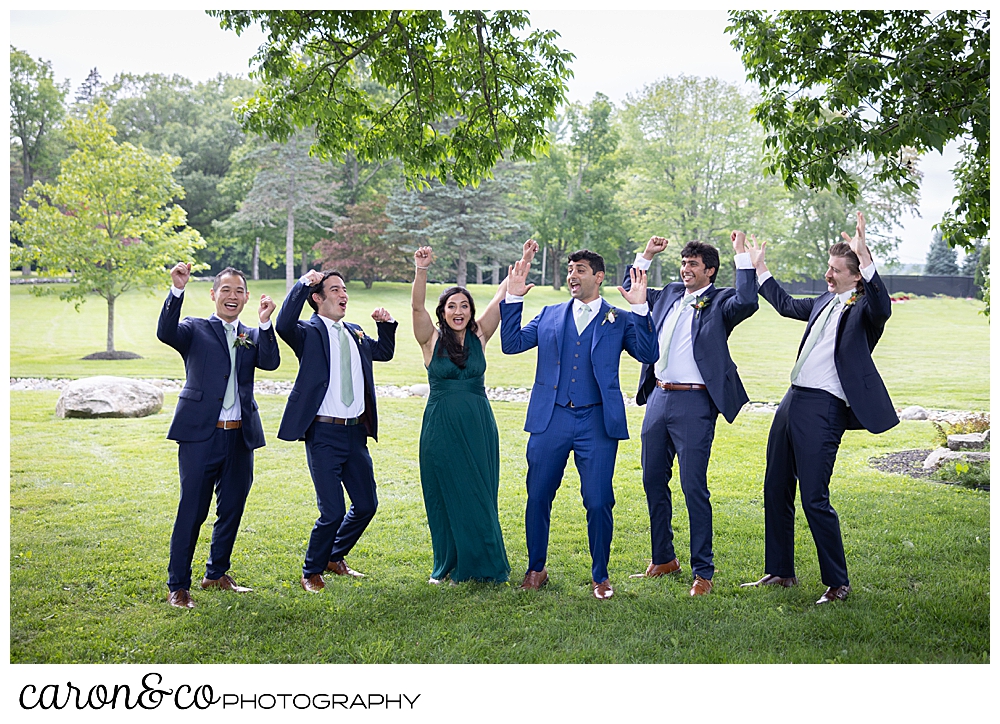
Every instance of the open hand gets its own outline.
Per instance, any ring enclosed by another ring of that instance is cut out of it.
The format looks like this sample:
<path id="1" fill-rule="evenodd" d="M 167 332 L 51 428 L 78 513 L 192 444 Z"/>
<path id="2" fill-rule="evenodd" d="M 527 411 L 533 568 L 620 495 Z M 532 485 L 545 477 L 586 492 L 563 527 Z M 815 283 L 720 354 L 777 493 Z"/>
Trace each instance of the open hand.
<path id="1" fill-rule="evenodd" d="M 522 297 L 535 286 L 526 282 L 531 263 L 523 259 L 518 261 L 508 269 L 508 285 L 507 290 L 509 294 Z"/>
<path id="2" fill-rule="evenodd" d="M 269 321 L 271 315 L 275 309 L 276 305 L 272 298 L 262 293 L 260 300 L 260 306 L 258 311 L 258 315 L 261 322 L 265 323 Z"/>
<path id="3" fill-rule="evenodd" d="M 852 250 L 860 257 L 862 251 L 866 246 L 866 235 L 865 237 L 866 223 L 863 214 L 860 210 L 857 214 L 857 222 L 855 235 L 853 238 L 846 232 L 842 232 L 842 238 L 850 244 Z"/>
<path id="4" fill-rule="evenodd" d="M 746 251 L 750 253 L 752 266 L 759 272 L 766 270 L 765 257 L 765 252 L 766 240 L 762 241 L 758 246 L 755 235 L 751 235 L 751 242 L 746 245 Z"/>
<path id="5" fill-rule="evenodd" d="M 624 299 L 634 305 L 640 305 L 646 302 L 647 282 L 647 274 L 645 270 L 639 270 L 634 267 L 630 267 L 630 277 L 631 287 L 627 291 L 619 285 L 618 289 Z"/>
<path id="6" fill-rule="evenodd" d="M 190 278 L 192 264 L 182 262 L 175 265 L 170 271 L 173 286 L 179 289 L 184 289 Z"/>

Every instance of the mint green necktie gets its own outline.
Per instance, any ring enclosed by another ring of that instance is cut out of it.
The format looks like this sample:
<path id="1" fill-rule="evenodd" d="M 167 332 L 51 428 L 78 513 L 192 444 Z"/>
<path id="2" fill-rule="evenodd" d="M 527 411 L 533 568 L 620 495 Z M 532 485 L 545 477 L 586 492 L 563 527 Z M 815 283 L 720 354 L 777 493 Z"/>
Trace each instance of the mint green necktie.
<path id="1" fill-rule="evenodd" d="M 351 343 L 342 323 L 333 321 L 332 325 L 338 332 L 340 351 L 340 373 L 341 401 L 346 406 L 350 406 L 354 400 L 354 391 L 352 375 L 351 355 L 349 345 Z"/>
<path id="2" fill-rule="evenodd" d="M 689 293 L 684 296 L 677 310 L 666 319 L 663 331 L 660 336 L 660 357 L 653 369 L 657 375 L 661 375 L 668 365 L 669 350 L 676 327 L 680 317 L 686 307 L 693 304 L 698 296 L 695 294 Z"/>
<path id="3" fill-rule="evenodd" d="M 236 336 L 234 324 L 229 323 L 224 323 L 231 364 L 229 378 L 223 401 L 223 408 L 227 410 L 233 407 L 236 397 L 236 355 L 235 342 Z"/>
<path id="4" fill-rule="evenodd" d="M 842 303 L 839 296 L 835 296 L 833 300 L 825 306 L 818 316 L 812 327 L 800 354 L 792 370 L 790 378 L 793 383 L 796 379 L 808 356 L 811 352 L 822 335 L 824 329 L 832 314 Z"/>
<path id="5" fill-rule="evenodd" d="M 590 317 L 592 310 L 589 304 L 584 304 L 577 308 L 575 321 L 578 334 L 581 334 L 586 327 Z"/>

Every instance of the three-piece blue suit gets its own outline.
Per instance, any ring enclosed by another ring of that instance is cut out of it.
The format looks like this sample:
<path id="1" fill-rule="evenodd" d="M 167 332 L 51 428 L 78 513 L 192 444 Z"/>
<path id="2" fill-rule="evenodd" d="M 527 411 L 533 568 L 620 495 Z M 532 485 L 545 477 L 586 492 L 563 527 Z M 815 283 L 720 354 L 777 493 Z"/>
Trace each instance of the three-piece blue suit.
<path id="1" fill-rule="evenodd" d="M 377 322 L 378 338 L 374 339 L 364 334 L 360 326 L 344 322 L 345 330 L 359 351 L 364 379 L 364 411 L 355 424 L 333 424 L 315 421 L 329 385 L 331 368 L 329 332 L 325 323 L 316 312 L 307 320 L 298 319 L 312 288 L 298 281 L 289 292 L 278 314 L 276 325 L 277 333 L 292 349 L 299 360 L 299 369 L 280 423 L 278 438 L 287 441 L 305 440 L 307 461 L 316 491 L 320 515 L 313 528 L 303 568 L 303 576 L 324 572 L 329 563 L 343 560 L 357 542 L 377 510 L 376 485 L 371 458 L 367 446 L 367 436 L 377 440 L 378 423 L 372 362 L 392 360 L 397 322 Z M 346 512 L 343 494 L 345 488 L 351 500 L 350 510 Z"/>
<path id="2" fill-rule="evenodd" d="M 817 550 L 823 583 L 832 589 L 849 583 L 839 519 L 829 500 L 829 485 L 844 429 L 865 429 L 877 435 L 899 423 L 897 415 L 871 355 L 891 314 L 891 301 L 876 271 L 869 282 L 862 279 L 864 290 L 854 304 L 844 307 L 836 332 L 834 362 L 847 402 L 824 390 L 792 386 L 781 401 L 769 433 L 764 488 L 765 516 L 765 572 L 784 578 L 794 578 L 794 503 L 797 480 L 803 507 Z M 759 292 L 782 316 L 808 322 L 800 347 L 799 354 L 818 315 L 834 296 L 830 291 L 812 299 L 793 299 L 772 277 L 760 285 Z"/>
<path id="3" fill-rule="evenodd" d="M 636 398 L 637 405 L 647 405 L 641 433 L 643 480 L 649 513 L 653 565 L 666 564 L 675 559 L 672 523 L 672 498 L 669 486 L 675 455 L 679 463 L 681 484 L 689 516 L 692 574 L 711 580 L 714 574 L 712 511 L 707 481 L 707 472 L 717 417 L 721 413 L 728 423 L 733 421 L 748 398 L 728 349 L 728 337 L 736 326 L 758 310 L 756 273 L 752 268 L 736 270 L 736 288 L 717 288 L 711 283 L 699 298 L 703 308 L 694 312 L 690 320 L 693 358 L 705 384 L 706 390 L 665 390 L 657 386 L 654 364 L 643 365 Z M 687 293 L 683 282 L 673 282 L 661 290 L 647 289 L 647 295 L 654 323 L 659 330 L 675 305 Z M 623 286 L 629 289 L 630 277 L 627 269 Z M 678 383 L 691 383 L 695 380 L 666 380 Z"/>
<path id="4" fill-rule="evenodd" d="M 538 347 L 536 369 L 524 429 L 531 434 L 527 447 L 527 502 L 525 518 L 529 571 L 542 571 L 546 561 L 552 502 L 560 484 L 571 449 L 581 480 L 581 492 L 587 515 L 593 581 L 600 583 L 608 579 L 608 564 L 613 528 L 612 508 L 615 503 L 612 484 L 618 440 L 629 438 L 619 378 L 620 357 L 623 350 L 641 362 L 652 364 L 658 357 L 656 330 L 649 315 L 639 316 L 613 307 L 603 300 L 598 314 L 580 334 L 573 319 L 573 300 L 544 308 L 531 322 L 521 328 L 522 303 L 501 303 L 501 343 L 504 354 L 516 354 Z"/>
<path id="5" fill-rule="evenodd" d="M 229 570 L 232 550 L 253 477 L 253 450 L 266 444 L 253 391 L 255 369 L 274 370 L 280 365 L 279 351 L 273 326 L 261 331 L 236 322 L 236 334 L 246 335 L 251 345 L 236 347 L 236 386 L 242 418 L 241 427 L 227 430 L 217 427 L 229 378 L 231 363 L 228 343 L 222 320 L 213 315 L 208 319 L 188 317 L 179 321 L 183 297 L 169 293 L 159 316 L 157 338 L 177 350 L 184 360 L 186 376 L 167 437 L 178 442 L 178 458 L 181 494 L 170 544 L 168 586 L 171 591 L 190 589 L 191 564 L 200 528 L 206 518 L 214 490 L 217 502 L 216 518 L 205 578 L 218 579 Z"/>

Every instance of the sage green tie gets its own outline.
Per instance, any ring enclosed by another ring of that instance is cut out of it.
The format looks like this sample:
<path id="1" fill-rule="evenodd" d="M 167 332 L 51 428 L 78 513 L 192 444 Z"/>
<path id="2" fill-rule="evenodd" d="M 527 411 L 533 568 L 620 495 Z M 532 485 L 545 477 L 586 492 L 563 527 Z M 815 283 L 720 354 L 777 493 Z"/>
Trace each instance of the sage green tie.
<path id="1" fill-rule="evenodd" d="M 822 335 L 824 329 L 832 314 L 842 303 L 839 297 L 835 296 L 833 300 L 822 310 L 814 323 L 792 370 L 790 378 L 793 383 L 796 379 L 808 356 L 811 352 Z"/>
<path id="2" fill-rule="evenodd" d="M 350 341 L 342 323 L 337 322 L 333 322 L 332 325 L 338 332 L 340 351 L 340 373 L 341 401 L 346 406 L 350 406 L 354 400 L 354 391 L 351 366 Z"/>
<path id="3" fill-rule="evenodd" d="M 586 327 L 590 317 L 592 310 L 589 304 L 584 304 L 577 308 L 575 321 L 578 334 L 581 334 Z"/>
<path id="4" fill-rule="evenodd" d="M 223 401 L 223 408 L 228 410 L 233 407 L 236 397 L 236 353 L 235 342 L 236 336 L 234 324 L 229 323 L 224 323 L 231 364 L 228 382 Z"/>
<path id="5" fill-rule="evenodd" d="M 669 350 L 676 327 L 681 315 L 686 306 L 693 305 L 698 295 L 689 293 L 684 296 L 677 310 L 666 319 L 664 328 L 660 336 L 660 357 L 653 369 L 657 375 L 661 375 L 668 365 Z"/>

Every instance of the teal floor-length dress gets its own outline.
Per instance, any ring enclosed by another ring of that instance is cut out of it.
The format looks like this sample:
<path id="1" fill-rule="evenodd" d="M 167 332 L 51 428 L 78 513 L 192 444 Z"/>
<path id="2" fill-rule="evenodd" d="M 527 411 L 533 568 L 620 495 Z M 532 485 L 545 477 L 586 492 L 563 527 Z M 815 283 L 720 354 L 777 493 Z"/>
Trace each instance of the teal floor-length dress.
<path id="1" fill-rule="evenodd" d="M 464 369 L 454 364 L 446 354 L 439 354 L 438 343 L 428 369 L 430 391 L 424 413 L 420 441 L 420 464 L 421 482 L 433 547 L 433 579 L 443 580 L 447 575 L 455 582 L 470 580 L 501 582 L 508 581 L 510 570 L 498 518 L 499 444 L 497 427 L 484 386 L 486 360 L 480 340 L 475 334 L 466 334 L 468 358 Z"/>

